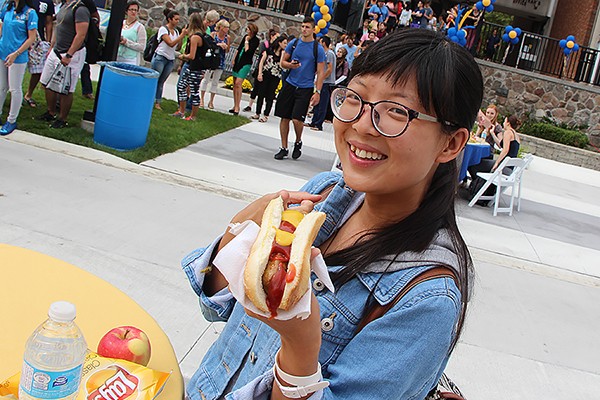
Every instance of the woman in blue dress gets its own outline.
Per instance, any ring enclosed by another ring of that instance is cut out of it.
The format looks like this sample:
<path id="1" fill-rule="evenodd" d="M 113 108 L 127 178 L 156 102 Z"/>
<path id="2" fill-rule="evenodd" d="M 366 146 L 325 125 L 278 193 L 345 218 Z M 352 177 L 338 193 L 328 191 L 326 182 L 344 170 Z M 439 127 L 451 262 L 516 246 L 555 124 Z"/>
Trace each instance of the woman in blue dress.
<path id="1" fill-rule="evenodd" d="M 482 100 L 483 82 L 480 70 L 468 52 L 445 37 L 428 30 L 403 30 L 390 34 L 364 51 L 353 65 L 348 86 L 334 89 L 331 96 L 336 148 L 343 167 L 343 175 L 335 172 L 320 173 L 297 192 L 283 191 L 260 198 L 234 216 L 232 222 L 252 220 L 259 224 L 267 202 L 280 194 L 288 206 L 296 205 L 305 212 L 315 208 L 328 214 L 313 246 L 322 253 L 335 287 L 332 293 L 314 274 L 311 279 L 311 313 L 308 318 L 285 321 L 260 317 L 244 309 L 229 292 L 225 278 L 212 263 L 214 256 L 233 238 L 228 230 L 207 247 L 194 251 L 181 262 L 199 301 L 208 321 L 228 321 L 219 337 L 207 353 L 186 389 L 189 399 L 374 399 L 423 400 L 436 385 L 461 332 L 471 285 L 471 259 L 456 223 L 454 204 L 458 174 L 456 158 L 467 141 Z M 420 282 L 404 294 L 403 289 L 417 277 L 440 268 L 451 273 Z M 367 317 L 388 304 L 392 306 L 377 319 Z"/>
<path id="2" fill-rule="evenodd" d="M 6 122 L 0 127 L 0 135 L 7 135 L 13 132 L 17 127 L 17 120 L 23 100 L 22 84 L 28 60 L 28 50 L 35 40 L 38 24 L 38 17 L 31 0 L 6 1 L 0 11 L 0 116 L 8 91 L 11 95 L 10 109 Z"/>

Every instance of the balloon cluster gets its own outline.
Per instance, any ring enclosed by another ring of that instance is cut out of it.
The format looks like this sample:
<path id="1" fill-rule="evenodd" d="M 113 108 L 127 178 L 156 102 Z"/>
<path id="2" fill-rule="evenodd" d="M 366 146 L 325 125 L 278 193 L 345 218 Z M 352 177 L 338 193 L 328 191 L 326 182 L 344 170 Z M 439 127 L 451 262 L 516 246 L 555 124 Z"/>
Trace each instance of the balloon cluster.
<path id="1" fill-rule="evenodd" d="M 456 27 L 452 27 L 447 30 L 447 35 L 449 39 L 463 47 L 466 45 L 466 37 L 467 33 L 465 29 L 457 29 Z"/>
<path id="2" fill-rule="evenodd" d="M 479 0 L 475 5 L 477 9 L 481 11 L 484 10 L 487 12 L 492 12 L 494 8 L 493 5 L 496 1 L 497 0 Z"/>
<path id="3" fill-rule="evenodd" d="M 569 56 L 572 52 L 574 52 L 578 51 L 580 46 L 575 42 L 575 37 L 572 35 L 570 35 L 565 39 L 560 40 L 559 44 L 561 48 L 562 48 L 565 55 L 565 56 Z"/>
<path id="4" fill-rule="evenodd" d="M 333 0 L 316 0 L 313 8 L 313 12 L 311 16 L 314 19 L 315 23 L 314 33 L 320 36 L 327 34 L 330 26 L 332 17 L 330 11 L 333 7 Z M 349 0 L 342 0 L 346 2 Z"/>
<path id="5" fill-rule="evenodd" d="M 503 41 L 512 43 L 513 44 L 517 44 L 519 41 L 519 36 L 520 36 L 522 32 L 520 28 L 513 28 L 513 27 L 509 25 L 505 27 L 505 32 L 502 36 Z"/>

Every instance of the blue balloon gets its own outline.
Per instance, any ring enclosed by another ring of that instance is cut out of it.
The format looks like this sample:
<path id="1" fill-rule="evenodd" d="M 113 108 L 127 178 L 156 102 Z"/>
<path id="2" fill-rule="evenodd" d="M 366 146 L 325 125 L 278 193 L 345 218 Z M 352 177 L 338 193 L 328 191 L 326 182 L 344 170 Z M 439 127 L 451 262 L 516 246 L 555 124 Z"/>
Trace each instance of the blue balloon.
<path id="1" fill-rule="evenodd" d="M 459 43 L 459 38 L 456 36 L 449 36 L 450 40 L 456 43 Z"/>
<path id="2" fill-rule="evenodd" d="M 511 39 L 511 43 L 513 44 L 517 44 L 519 42 L 519 38 L 517 37 L 513 39 Z"/>
<path id="3" fill-rule="evenodd" d="M 568 35 L 570 36 L 567 36 L 566 40 L 569 41 L 575 41 L 575 37 L 572 35 Z"/>
<path id="4" fill-rule="evenodd" d="M 333 7 L 333 1 L 331 0 L 326 0 L 325 3 L 330 9 Z"/>
<path id="5" fill-rule="evenodd" d="M 514 28 L 511 26 L 509 25 L 505 27 L 505 32 L 507 33 L 513 30 Z"/>
<path id="6" fill-rule="evenodd" d="M 328 29 L 327 27 L 322 29 L 321 28 L 320 33 L 322 33 L 324 35 L 328 33 Z"/>
<path id="7" fill-rule="evenodd" d="M 321 20 L 323 17 L 322 13 L 319 11 L 317 12 L 315 12 L 314 16 L 314 20 L 317 21 Z"/>
<path id="8" fill-rule="evenodd" d="M 476 3 L 476 8 L 481 11 L 484 7 L 481 1 L 480 1 Z"/>
<path id="9" fill-rule="evenodd" d="M 456 36 L 457 32 L 457 28 L 455 27 L 451 27 L 450 29 L 449 27 L 447 34 L 451 37 Z"/>
<path id="10" fill-rule="evenodd" d="M 313 8 L 313 12 L 315 12 L 315 13 L 320 11 L 320 7 L 318 5 L 314 5 Z"/>
<path id="11" fill-rule="evenodd" d="M 460 38 L 459 40 L 459 44 L 464 47 L 465 46 L 467 42 L 465 38 Z"/>
<path id="12" fill-rule="evenodd" d="M 489 6 L 485 8 L 485 11 L 488 12 L 492 12 L 494 8 L 493 5 L 490 4 Z"/>
<path id="13" fill-rule="evenodd" d="M 577 43 L 575 43 L 573 49 L 572 47 L 572 51 L 578 51 L 580 47 Z"/>
<path id="14" fill-rule="evenodd" d="M 329 21 L 328 23 L 327 21 L 326 28 L 329 28 L 331 24 L 331 21 Z"/>
<path id="15" fill-rule="evenodd" d="M 566 49 L 566 46 L 567 40 L 563 39 L 559 41 L 559 46 L 564 49 L 565 47 Z"/>
<path id="16" fill-rule="evenodd" d="M 320 32 L 315 35 L 320 38 L 321 37 L 324 35 Z"/>
<path id="17" fill-rule="evenodd" d="M 511 40 L 507 33 L 504 33 L 502 36 L 502 40 L 506 42 L 510 41 Z"/>
<path id="18" fill-rule="evenodd" d="M 456 35 L 457 36 L 461 39 L 466 37 L 466 32 L 463 30 L 459 30 Z"/>
<path id="19" fill-rule="evenodd" d="M 518 37 L 519 36 L 522 34 L 522 30 L 521 29 L 517 27 L 518 28 L 513 29 L 517 32 Z"/>

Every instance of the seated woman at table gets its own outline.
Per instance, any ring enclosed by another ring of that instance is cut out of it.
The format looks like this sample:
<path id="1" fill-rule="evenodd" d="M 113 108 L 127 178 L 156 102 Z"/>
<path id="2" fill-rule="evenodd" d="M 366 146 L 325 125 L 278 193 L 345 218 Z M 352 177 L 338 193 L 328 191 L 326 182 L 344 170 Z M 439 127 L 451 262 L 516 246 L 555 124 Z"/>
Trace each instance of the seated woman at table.
<path id="1" fill-rule="evenodd" d="M 432 31 L 407 29 L 392 33 L 366 49 L 353 65 L 348 86 L 332 91 L 336 150 L 343 165 L 343 174 L 328 171 L 315 176 L 298 192 L 281 191 L 261 197 L 238 213 L 231 222 L 254 221 L 260 225 L 267 202 L 280 194 L 286 205 L 297 204 L 303 212 L 316 208 L 328 216 L 314 244 L 323 255 L 335 286 L 335 294 L 315 279 L 310 288 L 311 314 L 305 319 L 281 320 L 261 317 L 245 309 L 233 298 L 224 275 L 212 264 L 215 255 L 234 237 L 228 230 L 208 247 L 196 250 L 181 262 L 208 321 L 228 321 L 188 384 L 187 393 L 191 400 L 226 398 L 284 400 L 291 390 L 311 399 L 424 399 L 440 378 L 463 327 L 471 279 L 472 261 L 457 225 L 454 207 L 457 179 L 456 159 L 467 141 L 483 96 L 483 80 L 479 68 L 467 50 Z M 398 301 L 394 301 L 411 279 L 440 265 L 453 271 L 457 279 L 439 276 L 417 284 Z M 383 304 L 393 304 L 390 310 L 358 331 L 360 321 Z"/>
<path id="2" fill-rule="evenodd" d="M 490 104 L 487 108 L 485 114 L 479 112 L 478 119 L 478 128 L 476 133 L 476 137 L 481 137 L 492 147 L 492 154 L 495 145 L 501 147 L 503 127 L 497 120 L 498 118 L 498 111 L 496 105 Z"/>
<path id="3" fill-rule="evenodd" d="M 470 175 L 472 179 L 475 179 L 477 172 L 494 172 L 506 157 L 517 158 L 520 146 L 520 138 L 518 133 L 516 130 L 520 125 L 520 120 L 514 115 L 505 118 L 503 136 L 501 141 L 502 149 L 499 155 L 495 161 L 492 159 L 483 159 L 479 164 L 471 166 L 468 169 Z M 510 174 L 510 170 L 502 172 L 505 174 Z"/>

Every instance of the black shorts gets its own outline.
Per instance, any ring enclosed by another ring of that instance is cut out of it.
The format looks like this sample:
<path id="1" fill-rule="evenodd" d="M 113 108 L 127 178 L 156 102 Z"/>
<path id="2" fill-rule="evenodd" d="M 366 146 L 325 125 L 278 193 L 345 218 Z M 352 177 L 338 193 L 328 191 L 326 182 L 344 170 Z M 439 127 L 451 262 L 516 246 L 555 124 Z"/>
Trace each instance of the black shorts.
<path id="1" fill-rule="evenodd" d="M 285 81 L 278 95 L 275 110 L 275 115 L 283 119 L 294 119 L 304 122 L 314 90 L 313 88 L 298 88 Z"/>

